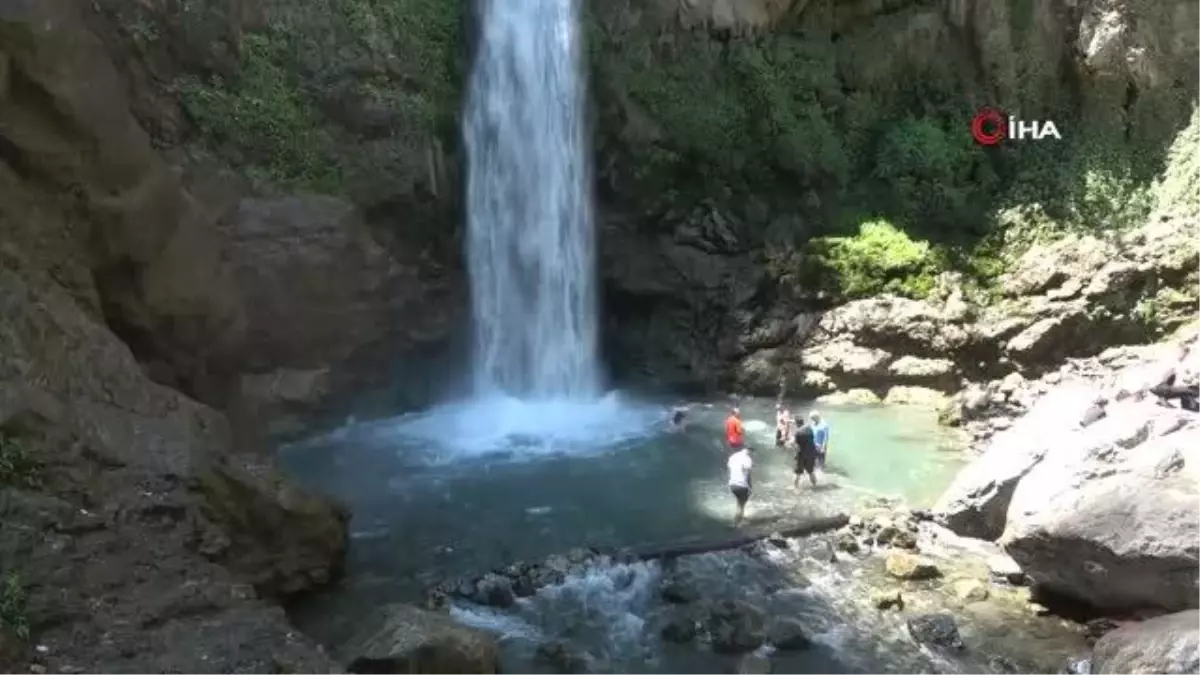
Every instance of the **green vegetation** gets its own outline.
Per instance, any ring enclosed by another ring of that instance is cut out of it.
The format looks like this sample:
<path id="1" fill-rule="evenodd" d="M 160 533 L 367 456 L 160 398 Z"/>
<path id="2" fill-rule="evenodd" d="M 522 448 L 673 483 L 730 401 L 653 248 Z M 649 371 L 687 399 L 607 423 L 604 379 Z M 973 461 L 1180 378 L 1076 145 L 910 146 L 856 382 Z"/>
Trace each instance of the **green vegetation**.
<path id="1" fill-rule="evenodd" d="M 0 631 L 9 633 L 21 640 L 29 640 L 30 630 L 27 612 L 28 598 L 24 587 L 17 573 L 9 571 L 0 580 Z"/>
<path id="2" fill-rule="evenodd" d="M 1031 28 L 1038 20 L 1036 2 L 1011 0 L 1002 7 L 1010 30 L 979 37 L 993 53 L 983 62 L 965 43 L 914 28 L 943 20 L 919 3 L 858 22 L 840 36 L 835 3 L 814 3 L 769 31 L 745 36 L 718 36 L 703 30 L 664 30 L 658 19 L 595 4 L 590 18 L 593 61 L 601 104 L 601 162 L 625 171 L 614 180 L 647 211 L 666 212 L 704 198 L 736 213 L 744 195 L 753 194 L 800 224 L 787 240 L 772 235 L 766 257 L 778 278 L 805 278 L 841 298 L 888 291 L 916 297 L 928 294 L 941 271 L 962 272 L 987 294 L 1013 253 L 1032 243 L 1076 231 L 1117 231 L 1143 222 L 1158 201 L 1196 200 L 1196 164 L 1177 161 L 1188 141 L 1177 139 L 1170 164 L 1181 167 L 1156 187 L 1170 145 L 1197 101 L 1193 78 L 1131 97 L 1125 79 L 1084 83 L 1056 69 L 1056 46 L 1039 43 Z M 1015 111 L 1025 120 L 1054 120 L 1064 138 L 1039 142 L 1011 142 L 992 149 L 975 144 L 969 133 L 969 118 L 984 104 Z M 816 268 L 790 272 L 786 266 Z"/>
<path id="3" fill-rule="evenodd" d="M 177 81 L 180 101 L 196 132 L 191 144 L 195 155 L 213 154 L 266 189 L 271 186 L 345 195 L 369 205 L 430 188 L 429 153 L 442 146 L 452 150 L 457 142 L 456 123 L 462 69 L 464 3 L 441 0 L 289 0 L 273 3 L 264 24 L 233 30 L 234 22 L 223 18 L 227 3 L 196 0 L 183 4 L 182 35 L 177 38 L 201 53 L 189 61 Z M 164 27 L 147 25 L 144 14 L 125 21 L 132 41 L 144 48 Z M 170 40 L 152 40 L 160 46 Z"/>
<path id="4" fill-rule="evenodd" d="M 921 297 L 944 270 L 964 273 L 985 292 L 1020 248 L 1073 231 L 1116 231 L 1144 221 L 1152 209 L 1196 206 L 1198 125 L 1193 71 L 1151 91 L 1132 92 L 1125 78 L 1081 77 L 1060 67 L 1060 46 L 1035 30 L 1042 19 L 1035 0 L 1006 0 L 995 7 L 992 31 L 969 38 L 946 31 L 944 14 L 926 3 L 907 3 L 849 21 L 843 2 L 810 3 L 769 30 L 738 36 L 679 27 L 652 3 L 589 3 L 585 22 L 598 115 L 596 149 L 605 178 L 632 212 L 648 214 L 645 227 L 656 227 L 654 215 L 686 211 L 702 200 L 735 215 L 753 200 L 793 226 L 779 237 L 774 221 L 767 256 L 780 279 L 814 277 L 837 298 L 886 291 Z M 342 194 L 366 206 L 403 204 L 406 216 L 439 189 L 435 157 L 455 150 L 465 62 L 464 12 L 470 3 L 453 0 L 274 0 L 258 20 L 233 20 L 224 0 L 188 0 L 173 21 L 142 12 L 124 21 L 132 43 L 183 64 L 177 83 L 184 110 L 195 130 L 190 149 L 210 153 L 262 185 Z M 1064 139 L 981 148 L 969 137 L 969 119 L 983 104 L 1017 112 L 1023 120 L 1054 120 Z M 764 244 L 768 226 L 749 233 Z"/>
<path id="5" fill-rule="evenodd" d="M 334 191 L 338 188 L 339 168 L 334 153 L 335 141 L 328 129 L 322 126 L 323 119 L 290 79 L 288 71 L 276 64 L 279 48 L 266 35 L 249 35 L 242 43 L 242 57 L 236 78 L 229 82 L 217 74 L 206 79 L 189 75 L 180 82 L 180 91 L 185 108 L 200 131 L 235 164 L 246 168 L 251 176 L 284 184 L 301 185 L 317 190 Z"/>
<path id="6" fill-rule="evenodd" d="M 40 485 L 39 467 L 26 445 L 17 438 L 0 433 L 0 487 L 34 488 Z"/>
<path id="7" fill-rule="evenodd" d="M 812 242 L 816 254 L 813 260 L 834 274 L 837 289 L 846 297 L 863 297 L 883 293 L 890 293 L 919 298 L 927 296 L 933 288 L 941 264 L 928 242 L 913 240 L 905 233 L 886 221 L 873 221 L 862 224 L 856 236 L 820 238 Z"/>

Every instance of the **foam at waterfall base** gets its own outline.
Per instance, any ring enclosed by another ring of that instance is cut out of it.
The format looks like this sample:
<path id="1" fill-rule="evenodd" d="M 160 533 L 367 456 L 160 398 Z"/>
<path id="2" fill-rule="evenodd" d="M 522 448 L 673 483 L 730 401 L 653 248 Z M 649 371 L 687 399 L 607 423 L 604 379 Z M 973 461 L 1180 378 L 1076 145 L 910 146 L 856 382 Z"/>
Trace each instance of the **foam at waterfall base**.
<path id="1" fill-rule="evenodd" d="M 426 410 L 376 422 L 347 425 L 333 435 L 340 438 L 411 451 L 425 464 L 437 465 L 496 456 L 523 459 L 562 454 L 578 456 L 611 451 L 664 431 L 667 412 L 663 406 L 639 402 L 612 392 L 596 399 L 522 399 L 504 395 L 492 395 L 443 404 Z"/>

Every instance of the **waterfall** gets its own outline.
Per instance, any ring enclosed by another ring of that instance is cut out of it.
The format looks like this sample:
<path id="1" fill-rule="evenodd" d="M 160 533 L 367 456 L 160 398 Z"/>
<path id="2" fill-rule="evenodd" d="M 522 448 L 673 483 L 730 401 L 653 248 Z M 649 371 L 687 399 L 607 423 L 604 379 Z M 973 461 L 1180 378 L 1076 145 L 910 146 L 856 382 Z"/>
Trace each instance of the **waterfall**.
<path id="1" fill-rule="evenodd" d="M 467 250 L 473 308 L 475 386 L 479 394 L 500 393 L 530 399 L 591 398 L 598 394 L 596 270 L 589 168 L 584 119 L 586 83 L 583 71 L 577 0 L 481 0 L 477 51 L 470 79 L 463 128 L 468 160 L 467 191 Z"/>

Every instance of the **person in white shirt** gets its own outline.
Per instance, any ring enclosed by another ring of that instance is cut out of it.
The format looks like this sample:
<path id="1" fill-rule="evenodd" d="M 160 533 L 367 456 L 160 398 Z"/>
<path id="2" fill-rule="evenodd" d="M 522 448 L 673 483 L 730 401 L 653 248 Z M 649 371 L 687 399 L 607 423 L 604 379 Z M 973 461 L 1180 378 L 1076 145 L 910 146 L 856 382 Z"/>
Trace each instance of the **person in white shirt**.
<path id="1" fill-rule="evenodd" d="M 750 496 L 752 484 L 751 479 L 752 461 L 748 447 L 744 445 L 729 456 L 727 463 L 729 475 L 728 483 L 731 492 L 734 496 L 737 504 L 737 508 L 734 523 L 735 527 L 741 524 L 744 517 L 745 506 Z"/>

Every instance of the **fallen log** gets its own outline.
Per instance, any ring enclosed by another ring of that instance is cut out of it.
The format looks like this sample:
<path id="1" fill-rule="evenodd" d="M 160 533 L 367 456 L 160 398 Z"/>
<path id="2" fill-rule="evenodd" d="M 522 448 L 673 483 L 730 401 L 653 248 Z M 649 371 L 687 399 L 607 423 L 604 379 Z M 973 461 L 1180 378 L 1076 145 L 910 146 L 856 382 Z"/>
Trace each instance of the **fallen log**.
<path id="1" fill-rule="evenodd" d="M 630 557 L 643 561 L 667 559 L 685 555 L 690 555 L 736 549 L 773 536 L 781 536 L 787 538 L 803 537 L 839 529 L 849 523 L 849 517 L 845 512 L 807 518 L 801 521 L 785 521 L 742 531 L 720 538 L 655 545 L 633 549 Z"/>

